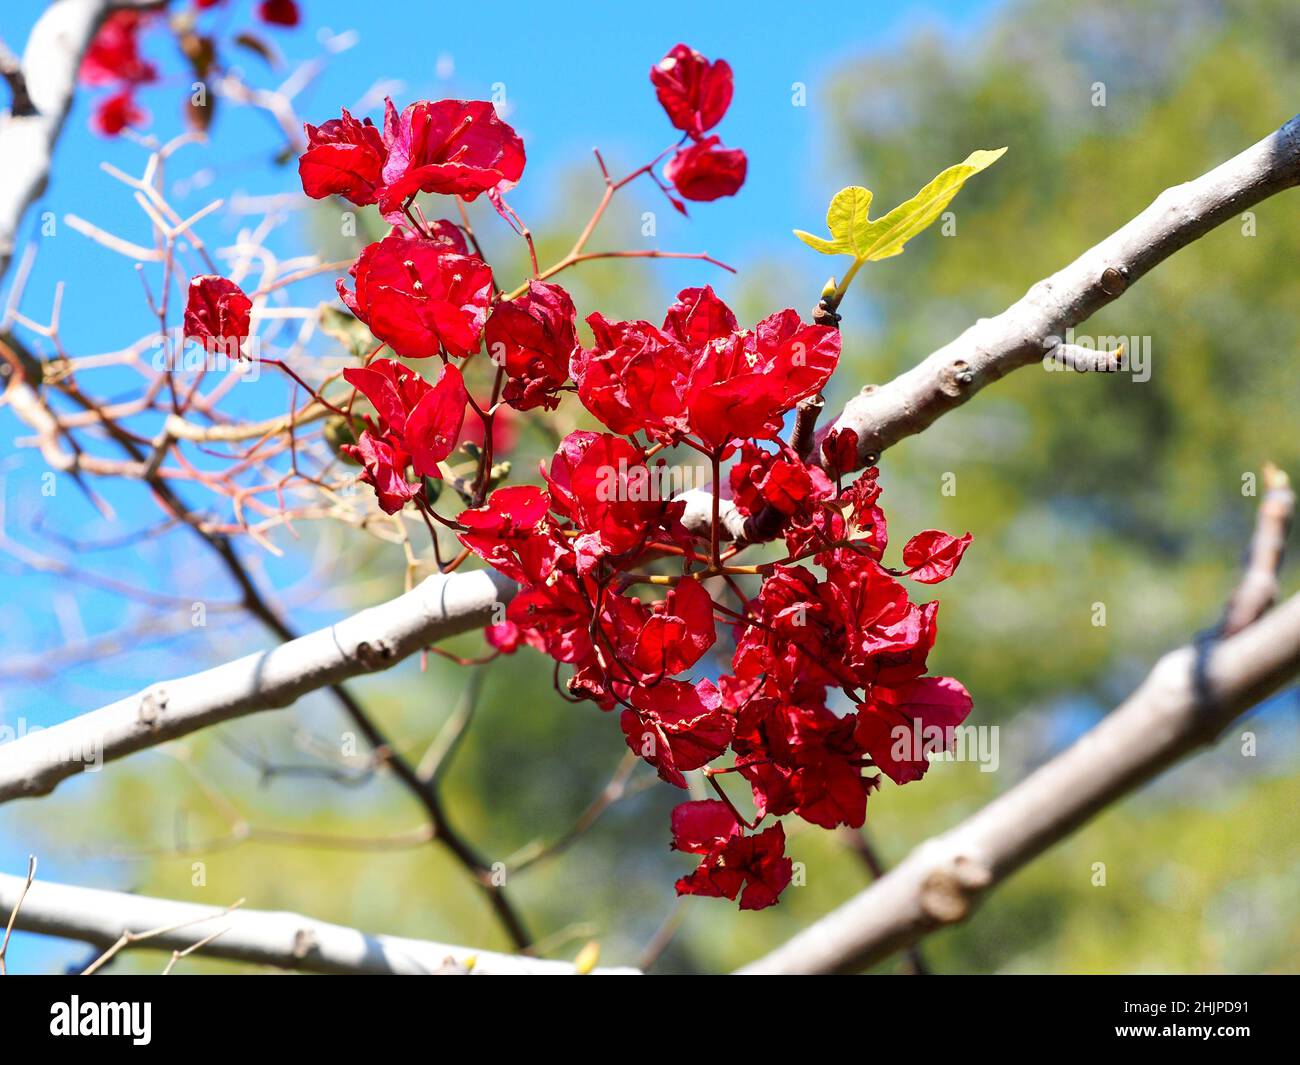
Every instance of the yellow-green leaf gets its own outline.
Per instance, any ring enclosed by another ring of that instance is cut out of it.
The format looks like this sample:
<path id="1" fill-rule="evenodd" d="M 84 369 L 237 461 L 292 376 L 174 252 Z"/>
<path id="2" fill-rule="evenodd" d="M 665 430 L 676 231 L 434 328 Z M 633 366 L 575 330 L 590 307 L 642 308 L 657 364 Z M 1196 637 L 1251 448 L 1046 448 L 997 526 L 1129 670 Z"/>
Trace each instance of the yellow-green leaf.
<path id="1" fill-rule="evenodd" d="M 827 213 L 827 226 L 831 236 L 829 240 L 798 230 L 794 234 L 811 247 L 824 254 L 849 254 L 859 263 L 887 258 L 901 253 L 907 241 L 930 225 L 950 202 L 968 178 L 988 167 L 1006 151 L 1006 147 L 996 150 L 980 150 L 972 153 L 963 163 L 947 168 L 909 200 L 873 222 L 868 216 L 873 193 L 861 186 L 851 186 L 841 190 L 832 200 Z"/>
<path id="2" fill-rule="evenodd" d="M 1002 156 L 1007 151 L 1005 147 L 997 150 L 980 150 L 972 153 L 963 163 L 947 168 L 927 185 L 913 198 L 856 232 L 857 244 L 866 250 L 854 253 L 866 261 L 880 260 L 901 253 L 907 241 L 933 223 L 962 187 L 968 178 L 985 169 Z"/>
<path id="3" fill-rule="evenodd" d="M 847 249 L 841 246 L 838 242 L 826 240 L 804 231 L 795 229 L 794 234 L 803 242 L 822 254 L 832 255 L 846 253 Z"/>

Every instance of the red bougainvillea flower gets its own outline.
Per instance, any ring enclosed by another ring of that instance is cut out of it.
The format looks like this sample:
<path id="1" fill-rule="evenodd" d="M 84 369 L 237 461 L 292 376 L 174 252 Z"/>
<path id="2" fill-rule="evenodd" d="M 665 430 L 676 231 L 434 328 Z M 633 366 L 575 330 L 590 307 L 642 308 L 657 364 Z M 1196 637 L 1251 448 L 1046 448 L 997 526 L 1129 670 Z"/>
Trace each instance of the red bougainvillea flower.
<path id="1" fill-rule="evenodd" d="M 573 522 L 581 534 L 573 541 L 579 572 L 589 572 L 599 558 L 637 553 L 653 532 L 664 529 L 672 540 L 684 539 L 679 521 L 685 503 L 664 498 L 654 471 L 648 467 L 640 447 L 618 436 L 580 431 L 568 435 L 554 456 L 547 479 L 555 512 Z"/>
<path id="2" fill-rule="evenodd" d="M 859 440 L 857 432 L 850 428 L 831 430 L 821 442 L 821 451 L 826 470 L 832 476 L 838 477 L 853 471 L 859 464 L 858 452 Z"/>
<path id="3" fill-rule="evenodd" d="M 952 677 L 923 677 L 895 687 L 875 686 L 867 702 L 859 705 L 856 737 L 878 767 L 898 785 L 922 778 L 929 766 L 928 754 L 951 749 L 954 738 L 952 730 L 966 719 L 973 704 L 967 689 Z"/>
<path id="4" fill-rule="evenodd" d="M 735 194 L 743 186 L 747 173 L 747 157 L 742 149 L 724 147 L 716 135 L 678 149 L 666 165 L 664 172 L 667 179 L 684 199 L 699 202 L 707 202 Z"/>
<path id="5" fill-rule="evenodd" d="M 524 641 L 524 633 L 517 624 L 507 621 L 487 626 L 483 632 L 487 643 L 497 651 L 503 654 L 513 654 Z"/>
<path id="6" fill-rule="evenodd" d="M 877 683 L 897 683 L 924 675 L 927 655 L 934 644 L 938 603 L 916 604 L 910 600 L 904 587 L 890 576 L 873 560 L 866 556 L 844 553 L 827 569 L 827 579 L 819 590 L 824 600 L 830 604 L 842 637 L 842 663 L 851 670 L 861 687 Z"/>
<path id="7" fill-rule="evenodd" d="M 689 429 L 710 447 L 720 448 L 734 438 L 776 436 L 784 416 L 801 399 L 820 390 L 839 362 L 840 336 L 836 328 L 804 324 L 793 309 L 776 313 L 749 330 L 737 331 L 735 316 L 709 287 L 682 290 L 668 311 L 662 330 L 642 321 L 611 323 L 597 313 L 587 317 L 596 339 L 594 349 L 576 354 L 570 368 L 584 406 L 616 433 L 627 434 L 645 430 L 661 441 Z"/>
<path id="8" fill-rule="evenodd" d="M 430 385 L 414 370 L 398 362 L 388 359 L 375 359 L 366 366 L 344 368 L 343 375 L 345 380 L 369 399 L 380 418 L 382 431 L 400 436 L 404 435 L 407 417 L 411 411 L 430 390 Z"/>
<path id="9" fill-rule="evenodd" d="M 526 585 L 539 585 L 548 580 L 565 548 L 553 534 L 554 525 L 549 517 L 550 496 L 537 486 L 518 485 L 501 488 L 493 492 L 484 506 L 463 511 L 458 519 L 468 530 L 458 535 L 461 542 L 505 575 Z"/>
<path id="10" fill-rule="evenodd" d="M 399 116 L 390 99 L 387 103 L 383 138 L 389 154 L 383 172 L 385 187 L 379 203 L 382 213 L 400 212 L 405 201 L 420 191 L 460 196 L 467 202 L 488 191 L 505 191 L 519 180 L 525 165 L 524 143 L 510 126 L 499 119 L 491 102 L 446 100 L 434 102 L 421 101 L 408 106 Z"/>
<path id="11" fill-rule="evenodd" d="M 350 271 L 355 281 L 355 292 L 349 292 L 341 279 L 337 288 L 346 306 L 398 355 L 409 358 L 431 357 L 443 349 L 454 356 L 467 356 L 478 349 L 492 291 L 491 271 L 479 258 L 451 253 L 444 242 L 420 238 L 408 239 L 396 233 L 366 247 Z"/>
<path id="12" fill-rule="evenodd" d="M 903 560 L 908 569 L 907 576 L 921 583 L 930 584 L 939 583 L 952 575 L 972 540 L 970 532 L 959 538 L 937 530 L 928 530 L 913 536 L 903 548 Z"/>
<path id="13" fill-rule="evenodd" d="M 419 492 L 419 486 L 406 482 L 405 471 L 410 463 L 410 456 L 392 439 L 379 437 L 368 431 L 362 433 L 356 445 L 345 445 L 343 451 L 364 467 L 360 479 L 374 488 L 380 508 L 390 515 L 399 511 Z"/>
<path id="14" fill-rule="evenodd" d="M 344 369 L 344 378 L 371 401 L 380 417 L 384 435 L 397 443 L 409 457 L 417 474 L 437 479 L 442 476 L 438 466 L 457 445 L 468 399 L 462 376 L 457 366 L 449 364 L 443 366 L 432 386 L 411 369 L 391 360 L 377 359 L 367 367 Z"/>
<path id="15" fill-rule="evenodd" d="M 863 777 L 864 750 L 855 737 L 856 717 L 839 718 L 818 701 L 796 706 L 772 697 L 746 700 L 738 714 L 733 747 L 739 757 L 742 775 L 751 783 L 757 815 L 796 813 L 809 822 L 829 829 L 841 824 L 859 828 L 864 823 L 868 795 L 879 783 L 878 776 Z"/>
<path id="16" fill-rule="evenodd" d="M 783 827 L 779 823 L 753 836 L 744 836 L 732 813 L 722 801 L 707 800 L 679 805 L 672 814 L 673 849 L 705 855 L 702 862 L 692 874 L 677 881 L 676 889 L 679 895 L 696 895 L 734 899 L 740 893 L 740 909 L 761 909 L 774 904 L 793 877 L 793 862 L 784 856 L 785 838 Z"/>
<path id="17" fill-rule="evenodd" d="M 664 600 L 656 604 L 637 637 L 629 663 L 640 673 L 653 678 L 676 675 L 693 666 L 716 641 L 712 599 L 698 580 L 683 580 L 668 592 Z"/>
<path id="18" fill-rule="evenodd" d="M 671 814 L 672 848 L 679 851 L 709 856 L 717 853 L 731 839 L 743 831 L 732 812 L 724 802 L 716 800 L 704 800 L 678 804 Z"/>
<path id="19" fill-rule="evenodd" d="M 721 755 L 730 743 L 732 721 L 722 709 L 722 699 L 716 687 L 706 679 L 694 684 L 666 679 L 650 687 L 635 687 L 630 695 L 635 711 L 624 709 L 620 720 L 629 748 L 656 768 L 661 779 L 682 788 L 687 786 L 683 772 L 699 768 Z"/>
<path id="20" fill-rule="evenodd" d="M 582 404 L 612 431 L 626 436 L 644 429 L 659 440 L 687 428 L 683 398 L 691 366 L 690 353 L 672 338 L 646 321 L 610 322 L 597 312 L 586 318 L 595 335 L 595 347 L 576 351 L 570 368 Z"/>
<path id="21" fill-rule="evenodd" d="M 561 286 L 533 280 L 529 282 L 528 291 L 517 299 L 498 304 L 487 322 L 485 333 L 488 354 L 495 363 L 506 371 L 508 379 L 502 394 L 504 401 L 521 411 L 541 406 L 549 410 L 558 406 L 557 390 L 567 382 L 570 361 L 578 347 L 575 325 L 576 312 L 569 294 Z"/>
<path id="22" fill-rule="evenodd" d="M 428 239 L 441 244 L 458 254 L 468 256 L 470 252 L 467 240 L 460 226 L 448 219 L 439 219 L 430 222 L 426 222 L 424 226 Z"/>
<path id="23" fill-rule="evenodd" d="M 410 412 L 406 420 L 403 438 L 416 474 L 436 479 L 441 476 L 438 464 L 448 457 L 457 444 L 469 397 L 460 370 L 454 365 L 446 364 L 428 392 Z"/>
<path id="24" fill-rule="evenodd" d="M 257 10 L 259 19 L 268 24 L 291 28 L 297 26 L 300 21 L 300 12 L 296 0 L 262 0 Z"/>
<path id="25" fill-rule="evenodd" d="M 344 108 L 341 118 L 328 120 L 319 126 L 305 125 L 308 147 L 299 160 L 299 172 L 304 191 L 310 197 L 318 199 L 337 194 L 359 206 L 376 203 L 382 184 L 382 173 L 387 154 L 380 132 L 369 119 L 358 121 Z"/>
<path id="26" fill-rule="evenodd" d="M 788 309 L 765 318 L 753 330 L 727 337 L 715 337 L 701 349 L 691 374 L 686 400 L 692 430 L 707 444 L 719 448 L 731 439 L 750 437 L 775 437 L 780 431 L 782 417 L 802 399 L 819 391 L 834 371 L 840 356 L 840 334 L 832 327 L 804 324 L 795 310 Z M 685 290 L 677 296 L 679 303 L 707 302 L 718 299 L 710 288 Z"/>
<path id="27" fill-rule="evenodd" d="M 575 663 L 588 660 L 592 654 L 590 627 L 592 611 L 589 598 L 580 587 L 578 579 L 568 573 L 561 573 L 547 583 L 526 588 L 513 598 L 507 610 L 507 621 L 516 625 L 528 643 L 560 663 Z"/>
<path id="28" fill-rule="evenodd" d="M 698 52 L 684 44 L 678 43 L 649 72 L 659 100 L 674 127 L 697 138 L 719 123 L 731 103 L 733 92 L 733 76 L 731 68 L 724 59 L 711 62 Z"/>
<path id="29" fill-rule="evenodd" d="M 769 504 L 788 517 L 808 513 L 813 503 L 830 498 L 834 493 L 834 488 L 826 474 L 819 467 L 807 465 L 784 443 L 776 453 L 766 451 L 746 441 L 742 446 L 741 457 L 730 469 L 730 479 L 734 499 L 741 512 L 750 515 Z"/>
<path id="30" fill-rule="evenodd" d="M 148 114 L 136 105 L 132 92 L 129 88 L 103 99 L 97 103 L 91 119 L 92 128 L 98 133 L 104 136 L 118 136 L 126 127 L 146 125 L 148 121 Z"/>
<path id="31" fill-rule="evenodd" d="M 251 300 L 235 282 L 217 275 L 202 275 L 192 279 L 188 291 L 183 323 L 183 336 L 201 341 L 209 350 L 220 350 L 229 355 L 240 355 L 242 342 L 250 334 Z"/>
<path id="32" fill-rule="evenodd" d="M 139 84 L 155 81 L 157 77 L 157 68 L 139 54 L 138 35 L 151 19 L 148 13 L 129 10 L 119 10 L 109 15 L 104 21 L 83 58 L 79 73 L 80 82 L 90 85 L 106 85 L 118 83 Z"/>

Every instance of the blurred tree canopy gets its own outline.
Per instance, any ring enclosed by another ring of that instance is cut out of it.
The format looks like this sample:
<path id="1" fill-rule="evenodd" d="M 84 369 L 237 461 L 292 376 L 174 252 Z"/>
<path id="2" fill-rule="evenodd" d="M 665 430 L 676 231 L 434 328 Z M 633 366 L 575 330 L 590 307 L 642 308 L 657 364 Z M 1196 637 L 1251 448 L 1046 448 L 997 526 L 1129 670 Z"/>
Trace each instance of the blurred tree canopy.
<path id="1" fill-rule="evenodd" d="M 885 789 L 872 799 L 867 828 L 890 863 L 1007 788 L 1126 694 L 1159 654 L 1213 623 L 1235 579 L 1257 500 L 1243 493 L 1243 476 L 1269 458 L 1300 476 L 1296 423 L 1300 237 L 1293 195 L 1278 197 L 1180 252 L 1079 331 L 1149 342 L 1150 379 L 1021 370 L 886 455 L 881 470 L 896 546 L 924 527 L 974 532 L 975 544 L 942 598 L 943 629 L 932 670 L 962 677 L 977 699 L 972 724 L 1005 723 L 996 774 L 970 763 L 935 766 L 923 784 Z M 1236 5 L 1162 0 L 1127 6 L 1093 0 L 1033 0 L 1007 8 L 973 45 L 957 48 L 931 33 L 843 64 L 827 84 L 831 167 L 889 207 L 974 148 L 1010 145 L 1008 155 L 955 201 L 955 234 L 932 231 L 897 258 L 864 267 L 844 306 L 846 355 L 828 411 L 866 382 L 884 382 L 1109 234 L 1168 186 L 1198 175 L 1286 121 L 1300 96 L 1300 10 L 1289 0 Z M 1293 970 L 1300 967 L 1295 693 L 1241 727 L 1259 734 L 1259 756 L 1244 759 L 1237 734 L 1091 825 L 1004 886 L 967 925 L 932 938 L 923 948 L 937 971 L 1144 971 Z M 505 947 L 481 898 L 458 868 L 427 844 L 348 850 L 301 844 L 207 845 L 226 830 L 192 773 L 232 798 L 251 824 L 335 834 L 381 837 L 420 824 L 420 809 L 381 777 L 349 787 L 297 776 L 264 777 L 210 734 L 188 744 L 193 770 L 154 752 L 30 808 L 31 825 L 49 839 L 75 814 L 100 879 L 192 901 L 291 909 L 369 930 Z M 560 837 L 605 784 L 626 750 L 617 723 L 552 693 L 549 663 L 524 652 L 487 670 L 474 721 L 446 779 L 448 809 L 490 861 L 504 861 L 532 840 Z M 692 864 L 668 851 L 667 813 L 679 797 L 639 764 L 627 796 L 568 850 L 511 878 L 509 886 L 546 950 L 570 958 L 589 937 L 602 940 L 602 963 L 632 963 L 674 907 L 671 880 Z M 721 971 L 767 950 L 856 891 L 869 879 L 856 854 L 832 834 L 786 824 L 809 881 L 769 912 L 740 914 L 728 903 L 694 899 L 656 971 Z M 355 683 L 415 758 L 451 716 L 467 674 L 433 658 L 423 675 L 412 668 Z M 233 724 L 222 733 L 281 762 L 304 762 L 289 733 L 298 726 L 334 742 L 334 709 L 319 695 L 287 713 Z M 647 273 L 579 271 L 578 304 L 644 317 Z M 753 270 L 741 317 L 793 272 L 802 294 L 826 265 L 790 237 L 790 260 Z M 103 840 L 164 843 L 174 854 L 110 857 Z M 522 479 L 551 444 L 537 435 L 515 463 Z M 156 972 L 155 959 L 143 954 L 119 965 Z M 479 654 L 480 637 L 465 636 L 454 647 Z M 87 816 L 88 785 L 105 798 Z M 941 493 L 944 474 L 955 474 L 956 494 Z M 230 968 L 196 957 L 188 968 Z M 560 217 L 541 231 L 568 233 Z"/>

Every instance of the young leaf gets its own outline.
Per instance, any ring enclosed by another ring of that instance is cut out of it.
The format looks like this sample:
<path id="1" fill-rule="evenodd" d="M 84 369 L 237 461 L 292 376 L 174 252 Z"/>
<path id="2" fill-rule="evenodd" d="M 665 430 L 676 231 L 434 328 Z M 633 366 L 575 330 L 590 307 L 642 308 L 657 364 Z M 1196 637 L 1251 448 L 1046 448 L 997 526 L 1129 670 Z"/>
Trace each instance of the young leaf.
<path id="1" fill-rule="evenodd" d="M 963 163 L 947 168 L 909 200 L 872 222 L 868 216 L 872 193 L 865 188 L 853 186 L 843 189 L 832 199 L 827 215 L 827 224 L 832 239 L 828 240 L 796 229 L 795 236 L 822 254 L 849 254 L 859 263 L 887 258 L 901 253 L 907 241 L 930 225 L 950 202 L 969 177 L 987 168 L 1007 150 L 976 150 Z"/>

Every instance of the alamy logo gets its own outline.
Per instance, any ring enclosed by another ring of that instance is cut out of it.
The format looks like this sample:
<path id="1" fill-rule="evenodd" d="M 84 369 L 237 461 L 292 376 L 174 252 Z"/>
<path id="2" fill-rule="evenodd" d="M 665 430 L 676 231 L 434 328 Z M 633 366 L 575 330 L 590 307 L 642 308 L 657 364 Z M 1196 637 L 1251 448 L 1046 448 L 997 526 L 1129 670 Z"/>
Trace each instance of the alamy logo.
<path id="1" fill-rule="evenodd" d="M 80 997 L 74 994 L 69 1002 L 56 1002 L 51 1005 L 50 1033 L 54 1036 L 130 1036 L 134 1045 L 148 1045 L 151 1040 L 151 1003 L 103 1002 L 81 1002 Z"/>

